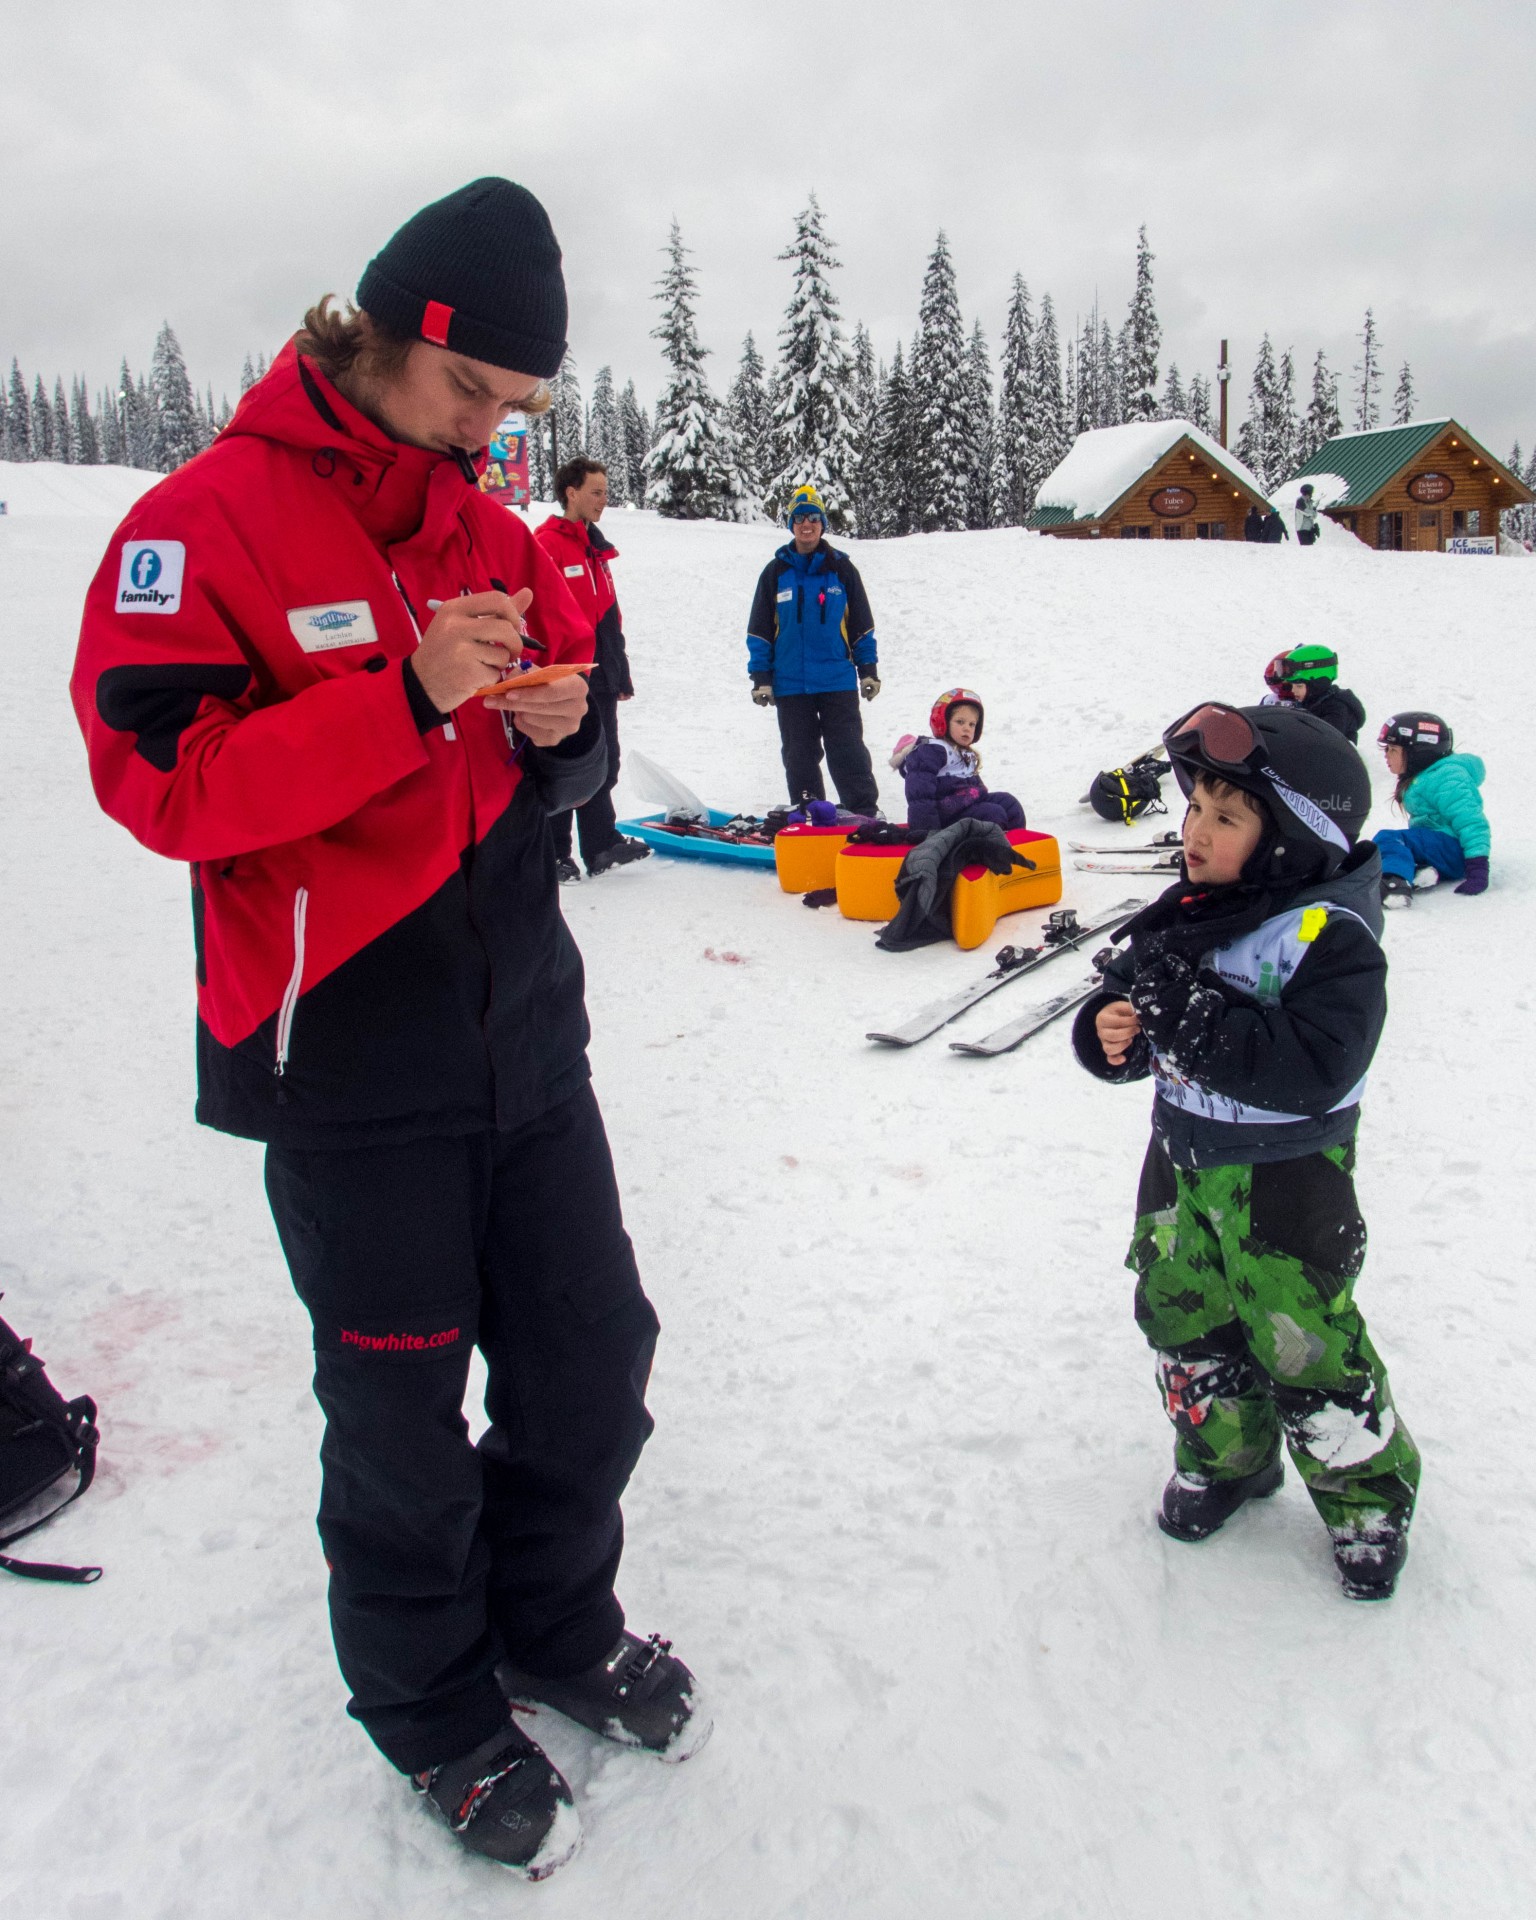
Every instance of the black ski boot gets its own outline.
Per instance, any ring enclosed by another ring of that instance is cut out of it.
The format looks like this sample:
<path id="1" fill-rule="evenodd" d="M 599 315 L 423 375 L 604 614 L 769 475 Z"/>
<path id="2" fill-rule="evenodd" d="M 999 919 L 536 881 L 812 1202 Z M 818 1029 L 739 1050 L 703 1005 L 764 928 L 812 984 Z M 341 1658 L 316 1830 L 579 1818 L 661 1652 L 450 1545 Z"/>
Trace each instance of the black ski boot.
<path id="1" fill-rule="evenodd" d="M 1330 1528 L 1334 1559 L 1346 1597 L 1360 1601 L 1376 1601 L 1390 1598 L 1407 1555 L 1408 1539 L 1407 1523 L 1383 1514 L 1362 1528 Z"/>
<path id="2" fill-rule="evenodd" d="M 629 864 L 649 857 L 652 849 L 645 841 L 632 837 L 620 836 L 613 844 L 603 849 L 592 858 L 588 865 L 588 875 L 595 877 L 615 867 Z"/>
<path id="3" fill-rule="evenodd" d="M 511 1723 L 467 1755 L 411 1777 L 413 1788 L 431 1802 L 468 1850 L 486 1856 L 531 1881 L 543 1880 L 571 1859 L 581 1844 L 581 1827 L 567 1783 L 538 1746 Z"/>
<path id="4" fill-rule="evenodd" d="M 567 855 L 557 858 L 557 881 L 562 884 L 579 882 L 583 877 L 580 867 L 573 858 Z"/>
<path id="5" fill-rule="evenodd" d="M 1387 909 L 1399 909 L 1409 907 L 1413 904 L 1414 887 L 1412 883 L 1399 875 L 1390 873 L 1384 875 L 1380 883 L 1380 893 L 1382 906 Z"/>
<path id="6" fill-rule="evenodd" d="M 696 1753 L 709 1737 L 713 1722 L 696 1708 L 697 1684 L 688 1667 L 671 1653 L 671 1642 L 654 1635 L 643 1641 L 627 1631 L 603 1661 L 575 1675 L 558 1678 L 534 1677 L 507 1661 L 497 1668 L 498 1679 L 511 1700 L 535 1702 L 556 1709 L 590 1730 L 623 1744 L 651 1751 L 670 1762 L 681 1762 Z"/>
<path id="7" fill-rule="evenodd" d="M 1166 1486 L 1157 1519 L 1159 1527 L 1170 1537 L 1186 1542 L 1198 1542 L 1216 1533 L 1240 1506 L 1250 1499 L 1270 1497 L 1281 1487 L 1284 1476 L 1283 1460 L 1277 1457 L 1269 1466 L 1247 1476 L 1216 1481 L 1175 1471 Z"/>

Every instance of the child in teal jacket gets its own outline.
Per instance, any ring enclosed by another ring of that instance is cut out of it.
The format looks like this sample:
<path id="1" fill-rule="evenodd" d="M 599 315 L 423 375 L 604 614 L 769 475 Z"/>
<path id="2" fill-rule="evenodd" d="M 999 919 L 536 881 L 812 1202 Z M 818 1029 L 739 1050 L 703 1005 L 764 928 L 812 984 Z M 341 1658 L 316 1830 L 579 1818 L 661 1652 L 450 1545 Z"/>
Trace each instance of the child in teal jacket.
<path id="1" fill-rule="evenodd" d="M 1437 716 L 1423 711 L 1392 715 L 1379 732 L 1389 770 L 1398 778 L 1395 799 L 1411 822 L 1406 830 L 1382 830 L 1373 837 L 1383 859 L 1382 900 L 1386 908 L 1411 905 L 1416 871 L 1433 868 L 1438 878 L 1457 879 L 1456 894 L 1481 895 L 1488 887 L 1491 837 L 1479 790 L 1485 767 L 1479 756 L 1455 752 L 1451 727 Z"/>

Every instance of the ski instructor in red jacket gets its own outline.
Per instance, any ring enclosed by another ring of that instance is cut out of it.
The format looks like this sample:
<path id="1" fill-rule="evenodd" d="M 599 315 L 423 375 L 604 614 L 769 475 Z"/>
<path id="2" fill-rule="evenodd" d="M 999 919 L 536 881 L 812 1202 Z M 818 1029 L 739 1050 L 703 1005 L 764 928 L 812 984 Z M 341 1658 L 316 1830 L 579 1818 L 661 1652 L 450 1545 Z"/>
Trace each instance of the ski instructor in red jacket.
<path id="1" fill-rule="evenodd" d="M 72 692 L 100 804 L 150 849 L 190 864 L 198 992 L 198 1118 L 266 1145 L 266 1188 L 296 1289 L 314 1323 L 315 1392 L 325 1415 L 320 1513 L 335 1644 L 355 1718 L 471 1848 L 535 1878 L 569 1858 L 581 1831 L 566 1782 L 510 1718 L 509 1698 L 543 1701 L 601 1733 L 680 1759 L 707 1733 L 688 1671 L 662 1640 L 629 1635 L 613 1589 L 623 1535 L 618 1500 L 652 1426 L 643 1401 L 657 1328 L 624 1231 L 608 1146 L 588 1075 L 581 961 L 561 917 L 547 816 L 582 802 L 605 777 L 606 748 L 579 674 L 517 690 L 520 666 L 591 660 L 591 631 L 525 525 L 472 485 L 493 426 L 510 408 L 539 408 L 565 353 L 566 299 L 559 249 L 543 207 L 521 186 L 484 178 L 415 214 L 367 267 L 351 313 L 323 299 L 212 447 L 145 494 L 119 529 L 88 594 Z M 472 1446 L 461 1411 L 472 1348 L 486 1358 L 488 1431 Z"/>

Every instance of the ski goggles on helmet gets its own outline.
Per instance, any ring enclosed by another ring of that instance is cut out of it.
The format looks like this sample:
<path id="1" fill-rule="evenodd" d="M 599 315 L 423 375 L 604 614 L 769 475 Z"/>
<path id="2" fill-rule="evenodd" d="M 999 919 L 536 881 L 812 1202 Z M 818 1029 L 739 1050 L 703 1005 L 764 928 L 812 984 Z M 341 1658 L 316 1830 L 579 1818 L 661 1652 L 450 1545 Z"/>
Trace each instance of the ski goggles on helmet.
<path id="1" fill-rule="evenodd" d="M 1256 773 L 1267 764 L 1267 751 L 1252 724 L 1241 711 L 1208 701 L 1165 730 L 1163 737 L 1165 749 L 1176 758 L 1189 758 L 1195 751 L 1209 766 Z"/>

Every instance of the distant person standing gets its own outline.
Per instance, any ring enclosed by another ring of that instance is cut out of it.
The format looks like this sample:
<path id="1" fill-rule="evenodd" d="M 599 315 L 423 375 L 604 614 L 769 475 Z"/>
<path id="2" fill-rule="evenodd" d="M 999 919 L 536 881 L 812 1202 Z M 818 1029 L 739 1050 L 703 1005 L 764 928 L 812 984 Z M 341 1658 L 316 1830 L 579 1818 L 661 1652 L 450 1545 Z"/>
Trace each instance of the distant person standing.
<path id="1" fill-rule="evenodd" d="M 1264 539 L 1265 514 L 1258 504 L 1254 503 L 1250 507 L 1244 521 L 1244 540 L 1254 543 L 1262 543 Z"/>
<path id="2" fill-rule="evenodd" d="M 590 678 L 590 704 L 599 716 L 607 746 L 607 770 L 603 785 L 580 808 L 554 816 L 550 821 L 561 882 L 580 880 L 581 872 L 572 856 L 573 817 L 580 851 L 589 876 L 648 857 L 651 849 L 642 841 L 618 833 L 612 797 L 620 766 L 617 705 L 632 698 L 634 690 L 610 564 L 619 554 L 597 525 L 608 503 L 607 469 L 601 462 L 579 455 L 558 469 L 555 492 L 564 513 L 546 519 L 534 535 L 564 577 L 565 585 L 595 632 L 596 666 Z"/>
<path id="3" fill-rule="evenodd" d="M 1315 500 L 1313 487 L 1309 482 L 1301 486 L 1294 513 L 1297 542 L 1303 546 L 1309 546 L 1315 542 L 1318 536 L 1318 508 Z"/>
<path id="4" fill-rule="evenodd" d="M 814 485 L 799 487 L 790 504 L 791 541 L 780 547 L 759 578 L 751 610 L 747 640 L 753 701 L 777 708 L 785 772 L 791 803 L 825 796 L 821 766 L 824 755 L 841 804 L 854 813 L 874 814 L 878 806 L 878 789 L 863 731 L 858 699 L 872 700 L 880 691 L 873 620 L 863 582 L 849 557 L 827 544 L 825 507 Z"/>
<path id="5" fill-rule="evenodd" d="M 1280 544 L 1289 538 L 1289 534 L 1279 513 L 1272 508 L 1263 517 L 1260 535 L 1261 542 L 1268 544 Z"/>

